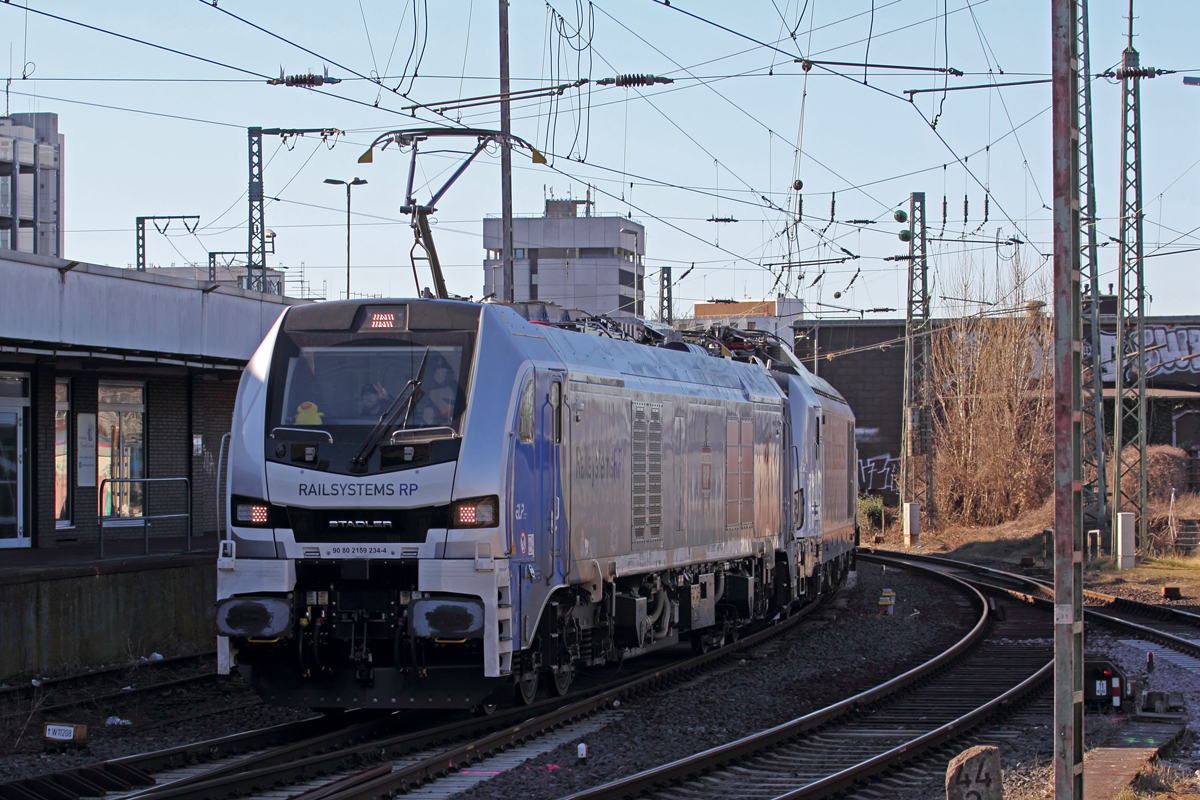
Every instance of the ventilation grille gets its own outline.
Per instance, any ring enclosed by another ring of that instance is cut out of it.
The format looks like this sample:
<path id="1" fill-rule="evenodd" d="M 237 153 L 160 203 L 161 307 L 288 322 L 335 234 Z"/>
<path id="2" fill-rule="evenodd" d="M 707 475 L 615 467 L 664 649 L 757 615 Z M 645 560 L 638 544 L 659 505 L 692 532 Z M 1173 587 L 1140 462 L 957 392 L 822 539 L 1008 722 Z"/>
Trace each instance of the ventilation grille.
<path id="1" fill-rule="evenodd" d="M 633 536 L 635 543 L 662 539 L 662 404 L 634 403 L 632 426 L 632 482 Z"/>

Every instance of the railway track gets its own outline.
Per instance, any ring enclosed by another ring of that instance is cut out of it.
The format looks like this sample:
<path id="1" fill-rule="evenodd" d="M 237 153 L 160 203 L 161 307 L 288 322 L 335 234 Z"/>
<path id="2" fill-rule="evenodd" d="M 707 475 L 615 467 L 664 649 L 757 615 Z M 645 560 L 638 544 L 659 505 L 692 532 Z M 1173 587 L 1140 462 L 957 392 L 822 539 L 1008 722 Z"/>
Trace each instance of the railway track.
<path id="1" fill-rule="evenodd" d="M 1166 606 L 1144 603 L 1089 590 L 1084 590 L 1085 620 L 1132 634 L 1138 638 L 1157 643 L 1191 656 L 1200 657 L 1200 615 Z M 1043 581 L 1027 576 L 944 557 L 863 548 L 859 555 L 883 557 L 899 562 L 928 566 L 992 590 L 1007 593 L 1019 599 L 1027 597 L 1036 602 L 1053 602 L 1053 586 Z"/>
<path id="2" fill-rule="evenodd" d="M 679 800 L 692 797 L 815 798 L 852 790 L 883 774 L 897 774 L 929 753 L 937 753 L 1046 685 L 1052 671 L 1050 587 L 1034 578 L 938 557 L 864 551 L 862 559 L 931 573 L 970 597 L 980 614 L 971 632 L 940 656 L 875 688 L 785 724 L 660 767 L 570 796 L 569 800 L 650 796 Z M 80 769 L 83 778 L 101 768 L 124 776 L 128 784 L 121 796 L 139 800 L 288 795 L 306 800 L 363 800 L 408 792 L 469 768 L 488 757 L 612 708 L 617 700 L 690 677 L 781 633 L 817 606 L 810 606 L 792 619 L 753 633 L 734 645 L 626 680 L 597 686 L 580 699 L 549 700 L 483 717 L 431 726 L 411 711 L 370 719 L 313 720 Z M 1116 627 L 1200 657 L 1200 616 L 1089 592 L 1088 621 Z M 0 784 L 0 797 L 71 797 L 68 780 L 43 775 L 59 792 L 11 794 Z M 981 590 L 1008 598 L 1002 615 L 992 614 Z"/>
<path id="3" fill-rule="evenodd" d="M 1052 587 L 1029 577 L 934 556 L 860 551 L 860 558 L 889 565 L 936 571 L 946 579 L 970 586 L 983 610 L 976 628 L 947 653 L 894 680 L 842 702 L 755 735 L 568 797 L 563 800 L 613 800 L 630 797 L 652 797 L 673 800 L 692 798 L 773 798 L 777 800 L 824 797 L 849 791 L 887 773 L 891 778 L 926 755 L 936 754 L 1000 712 L 1040 692 L 1052 675 Z M 1086 614 L 1091 623 L 1114 627 L 1194 656 L 1200 654 L 1200 615 L 1088 591 Z M 1002 615 L 989 615 L 996 601 L 984 601 L 979 590 L 1011 598 Z"/>
<path id="4" fill-rule="evenodd" d="M 303 755 L 305 745 L 315 753 L 319 748 L 352 742 L 354 735 L 376 735 L 383 725 L 392 722 L 391 718 L 381 719 L 379 713 L 353 712 L 337 717 L 315 717 L 259 730 L 245 732 L 143 754 L 134 755 L 0 784 L 0 798 L 7 800 L 71 800 L 82 797 L 126 796 L 162 782 L 168 784 L 187 782 L 233 770 L 271 752 L 283 752 L 295 747 Z"/>
<path id="5" fill-rule="evenodd" d="M 1052 615 L 1035 604 L 1013 603 L 1003 615 L 993 615 L 982 593 L 964 580 L 921 565 L 909 567 L 938 575 L 972 598 L 980 614 L 972 630 L 944 653 L 892 680 L 828 707 L 767 730 L 651 770 L 571 795 L 569 800 L 615 800 L 626 797 L 687 798 L 817 798 L 844 791 L 886 771 L 893 770 L 961 736 L 1038 689 L 1052 676 Z"/>
<path id="6" fill-rule="evenodd" d="M 432 713 L 403 712 L 352 721 L 318 718 L 144 755 L 140 755 L 1 785 L 0 798 L 72 800 L 77 797 L 103 796 L 103 789 L 129 800 L 193 800 L 250 795 L 287 786 L 307 797 L 370 797 L 423 785 L 467 767 L 481 759 L 619 704 L 623 699 L 681 681 L 717 666 L 787 631 L 822 604 L 816 602 L 777 624 L 769 625 L 719 649 L 590 688 L 582 697 L 544 700 L 533 705 L 431 726 Z"/>
<path id="7" fill-rule="evenodd" d="M 212 668 L 201 672 L 206 660 L 215 658 L 214 650 L 151 661 L 136 661 L 28 683 L 0 688 L 0 722 L 14 717 L 28 717 L 32 712 L 41 715 L 90 703 L 117 700 L 198 683 L 214 682 L 218 677 Z M 168 679 L 144 683 L 132 680 L 135 676 L 145 678 L 158 673 L 163 674 Z"/>

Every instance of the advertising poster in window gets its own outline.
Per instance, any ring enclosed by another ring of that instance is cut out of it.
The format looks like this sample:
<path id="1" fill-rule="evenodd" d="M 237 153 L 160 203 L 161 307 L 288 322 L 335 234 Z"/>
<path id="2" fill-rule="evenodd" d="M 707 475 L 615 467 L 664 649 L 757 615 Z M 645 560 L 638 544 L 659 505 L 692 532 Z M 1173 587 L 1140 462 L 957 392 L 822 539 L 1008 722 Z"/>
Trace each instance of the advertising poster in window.
<path id="1" fill-rule="evenodd" d="M 76 450 L 77 458 L 77 486 L 82 487 L 96 487 L 96 481 L 97 459 L 96 414 L 80 413 L 77 417 L 77 446 Z"/>

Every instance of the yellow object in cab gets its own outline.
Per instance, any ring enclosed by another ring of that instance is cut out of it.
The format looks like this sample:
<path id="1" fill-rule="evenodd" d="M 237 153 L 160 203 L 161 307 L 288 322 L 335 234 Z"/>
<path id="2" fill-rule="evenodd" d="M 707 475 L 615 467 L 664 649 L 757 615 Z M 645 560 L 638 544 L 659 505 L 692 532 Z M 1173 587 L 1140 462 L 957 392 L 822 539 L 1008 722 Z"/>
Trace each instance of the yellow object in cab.
<path id="1" fill-rule="evenodd" d="M 316 404 L 309 401 L 305 401 L 298 406 L 295 418 L 295 424 L 302 425 L 321 425 L 324 412 L 320 412 Z"/>

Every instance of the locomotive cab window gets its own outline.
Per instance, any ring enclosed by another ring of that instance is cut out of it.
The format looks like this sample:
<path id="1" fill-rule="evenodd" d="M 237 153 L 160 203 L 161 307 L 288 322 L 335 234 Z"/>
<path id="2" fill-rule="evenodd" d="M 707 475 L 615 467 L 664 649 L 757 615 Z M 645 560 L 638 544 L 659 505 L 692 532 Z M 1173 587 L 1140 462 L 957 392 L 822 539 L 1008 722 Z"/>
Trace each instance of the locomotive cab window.
<path id="1" fill-rule="evenodd" d="M 534 434 L 534 383 L 532 377 L 523 388 L 520 402 L 519 417 L 519 438 L 522 443 L 532 443 Z"/>
<path id="2" fill-rule="evenodd" d="M 279 333 L 271 372 L 269 432 L 274 427 L 321 428 L 336 441 L 352 445 L 378 424 L 391 425 L 393 429 L 447 427 L 457 431 L 466 407 L 467 387 L 473 356 L 475 332 L 463 330 L 403 330 L 405 315 L 390 311 L 371 311 L 368 305 L 358 313 L 364 322 L 354 330 L 284 330 Z"/>

